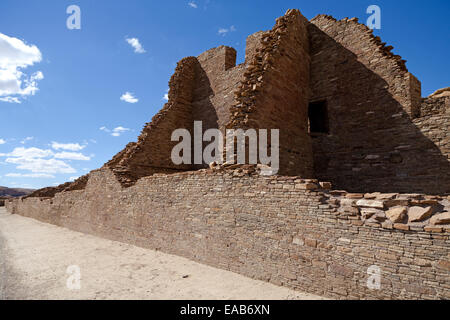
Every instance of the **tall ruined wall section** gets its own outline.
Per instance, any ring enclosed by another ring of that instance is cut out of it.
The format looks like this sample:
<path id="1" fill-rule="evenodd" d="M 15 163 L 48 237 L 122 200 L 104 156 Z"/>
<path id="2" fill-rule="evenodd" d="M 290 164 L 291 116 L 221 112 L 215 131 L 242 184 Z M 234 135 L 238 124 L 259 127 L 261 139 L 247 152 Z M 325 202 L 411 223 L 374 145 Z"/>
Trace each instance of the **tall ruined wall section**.
<path id="1" fill-rule="evenodd" d="M 439 150 L 439 141 L 431 141 L 415 124 L 414 119 L 420 116 L 420 82 L 406 70 L 405 63 L 400 57 L 391 53 L 392 47 L 386 45 L 365 26 L 358 23 L 356 19 L 337 21 L 329 16 L 318 16 L 312 20 L 309 29 L 311 49 L 311 101 L 326 101 L 329 121 L 329 133 L 312 134 L 315 176 L 321 180 L 332 181 L 336 187 L 357 192 L 365 191 L 398 192 L 417 192 L 437 194 L 450 193 L 450 181 L 448 175 L 450 168 L 448 157 Z"/>
<path id="2" fill-rule="evenodd" d="M 434 143 L 438 149 L 434 149 L 433 152 L 442 154 L 442 167 L 437 163 L 436 172 L 440 172 L 441 180 L 449 186 L 447 189 L 450 189 L 450 170 L 444 166 L 445 160 L 450 163 L 450 96 L 445 96 L 443 97 L 432 97 L 424 98 L 422 102 L 420 116 L 413 120 L 413 123 L 420 129 L 424 136 Z"/>
<path id="3" fill-rule="evenodd" d="M 220 172 L 200 171 L 145 177 L 129 188 L 123 188 L 109 169 L 105 168 L 91 173 L 85 190 L 59 193 L 52 199 L 31 198 L 7 201 L 7 209 L 12 212 L 82 232 L 186 257 L 199 262 L 291 288 L 333 298 L 352 299 L 450 299 L 450 263 L 449 246 L 450 216 L 442 213 L 444 204 L 449 209 L 449 198 L 391 194 L 349 194 L 320 188 L 317 181 L 301 179 L 297 177 L 264 177 L 239 170 Z M 367 288 L 368 268 L 375 265 L 381 272 L 381 286 L 378 291 Z M 389 209 L 403 207 L 399 214 L 391 216 Z M 415 217 L 424 222 L 410 222 L 413 210 Z M 396 223 L 391 222 L 385 215 L 390 216 Z"/>
<path id="4" fill-rule="evenodd" d="M 122 185 L 128 187 L 136 182 L 139 178 L 158 173 L 173 173 L 181 171 L 196 170 L 209 164 L 195 165 L 175 165 L 171 159 L 172 148 L 179 142 L 171 142 L 171 134 L 177 129 L 186 129 L 190 131 L 192 137 L 194 137 L 194 121 L 201 121 L 204 133 L 207 129 L 218 128 L 224 131 L 225 125 L 229 120 L 230 107 L 234 100 L 233 94 L 243 73 L 243 66 L 236 66 L 236 52 L 233 48 L 223 46 L 206 51 L 198 57 L 189 57 L 180 61 L 169 83 L 169 101 L 159 113 L 145 127 L 136 143 L 131 143 L 105 165 L 113 170 Z"/>
<path id="5" fill-rule="evenodd" d="M 194 90 L 193 109 L 193 117 L 194 121 L 202 121 L 203 134 L 207 129 L 220 129 L 224 136 L 226 132 L 226 125 L 230 119 L 230 108 L 234 101 L 234 92 L 237 88 L 242 77 L 245 68 L 244 64 L 236 66 L 236 51 L 232 47 L 221 46 L 220 47 L 211 49 L 201 54 L 198 58 L 199 63 L 197 72 L 196 83 Z M 201 165 L 195 165 L 195 169 L 208 167 L 209 163 L 204 163 Z M 204 142 L 202 147 L 206 147 L 210 142 Z"/>
<path id="6" fill-rule="evenodd" d="M 307 21 L 298 10 L 289 10 L 286 15 L 278 19 L 273 29 L 267 32 L 261 32 L 249 37 L 246 55 L 246 69 L 240 87 L 235 93 L 237 103 L 231 108 L 231 119 L 226 128 L 239 129 L 280 129 L 280 174 L 295 175 L 306 177 L 312 177 L 312 152 L 310 139 L 307 133 L 308 122 L 307 107 L 309 96 L 309 68 L 310 64 L 308 36 L 306 27 Z"/>
<path id="7" fill-rule="evenodd" d="M 169 83 L 169 100 L 160 112 L 154 116 L 151 122 L 146 124 L 137 142 L 128 144 L 125 149 L 116 155 L 112 160 L 105 164 L 105 166 L 111 168 L 122 185 L 129 186 L 135 183 L 139 178 L 156 173 L 166 173 L 192 169 L 192 165 L 175 166 L 171 160 L 171 151 L 178 142 L 171 142 L 171 136 L 173 131 L 179 128 L 191 129 L 193 123 L 192 112 L 193 88 L 194 89 L 196 69 L 198 62 L 196 58 L 192 57 L 188 57 L 180 61 L 177 66 L 176 70 Z"/>
<path id="8" fill-rule="evenodd" d="M 243 72 L 244 66 L 242 65 L 236 67 L 236 50 L 230 47 L 223 46 L 211 49 L 201 54 L 198 58 L 199 63 L 197 72 L 196 85 L 194 90 L 193 109 L 193 119 L 196 121 L 202 121 L 204 132 L 208 129 L 215 128 L 219 129 L 225 134 L 225 127 L 230 118 L 230 107 L 234 101 L 234 97 L 233 93 L 237 88 Z"/>

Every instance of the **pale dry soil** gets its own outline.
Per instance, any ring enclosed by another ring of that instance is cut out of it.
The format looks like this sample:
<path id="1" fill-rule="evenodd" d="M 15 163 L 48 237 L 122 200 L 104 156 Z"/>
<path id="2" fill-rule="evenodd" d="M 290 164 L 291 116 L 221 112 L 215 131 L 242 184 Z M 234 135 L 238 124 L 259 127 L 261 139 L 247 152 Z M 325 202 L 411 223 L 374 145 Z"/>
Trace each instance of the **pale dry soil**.
<path id="1" fill-rule="evenodd" d="M 245 299 L 306 300 L 322 298 L 255 280 L 230 272 L 210 267 L 179 257 L 75 232 L 67 229 L 47 224 L 28 218 L 7 213 L 5 209 L 0 206 L 0 299 L 150 299 L 200 299 Z M 80 267 L 81 277 L 81 290 L 68 290 L 67 281 L 70 276 L 67 268 L 74 265 Z"/>

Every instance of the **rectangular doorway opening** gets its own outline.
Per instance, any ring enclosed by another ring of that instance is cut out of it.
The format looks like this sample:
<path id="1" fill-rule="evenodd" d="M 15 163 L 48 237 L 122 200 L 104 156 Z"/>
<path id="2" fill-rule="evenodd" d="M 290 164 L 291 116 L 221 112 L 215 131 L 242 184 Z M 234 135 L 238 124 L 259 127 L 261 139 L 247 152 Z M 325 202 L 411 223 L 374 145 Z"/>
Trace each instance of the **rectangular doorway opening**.
<path id="1" fill-rule="evenodd" d="M 329 134 L 329 121 L 327 104 L 326 99 L 322 101 L 311 102 L 308 109 L 309 125 L 309 132 L 312 134 Z"/>

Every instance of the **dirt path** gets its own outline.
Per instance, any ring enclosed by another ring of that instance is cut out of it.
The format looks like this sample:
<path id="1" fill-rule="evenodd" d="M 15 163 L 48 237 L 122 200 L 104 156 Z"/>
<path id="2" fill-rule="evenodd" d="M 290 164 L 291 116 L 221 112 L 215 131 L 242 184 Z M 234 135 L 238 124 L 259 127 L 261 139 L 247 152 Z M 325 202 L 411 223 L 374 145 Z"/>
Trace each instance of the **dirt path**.
<path id="1" fill-rule="evenodd" d="M 0 299 L 250 299 L 321 299 L 319 297 L 294 291 L 263 282 L 250 279 L 237 274 L 202 265 L 183 258 L 75 232 L 20 216 L 7 214 L 4 208 L 0 208 Z M 81 274 L 80 290 L 70 290 L 67 286 L 68 278 L 73 279 L 68 283 L 77 286 L 77 267 Z M 75 266 L 68 270 L 68 266 Z"/>

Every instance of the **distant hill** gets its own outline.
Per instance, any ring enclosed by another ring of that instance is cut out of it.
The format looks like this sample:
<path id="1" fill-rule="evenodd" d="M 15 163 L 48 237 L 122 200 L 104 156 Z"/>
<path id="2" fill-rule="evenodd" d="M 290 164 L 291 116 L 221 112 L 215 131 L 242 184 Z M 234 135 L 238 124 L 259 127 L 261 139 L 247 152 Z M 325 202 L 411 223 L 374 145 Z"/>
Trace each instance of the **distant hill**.
<path id="1" fill-rule="evenodd" d="M 34 191 L 36 191 L 34 189 L 14 188 L 9 188 L 0 186 L 0 197 L 17 197 L 24 196 L 28 195 Z"/>

